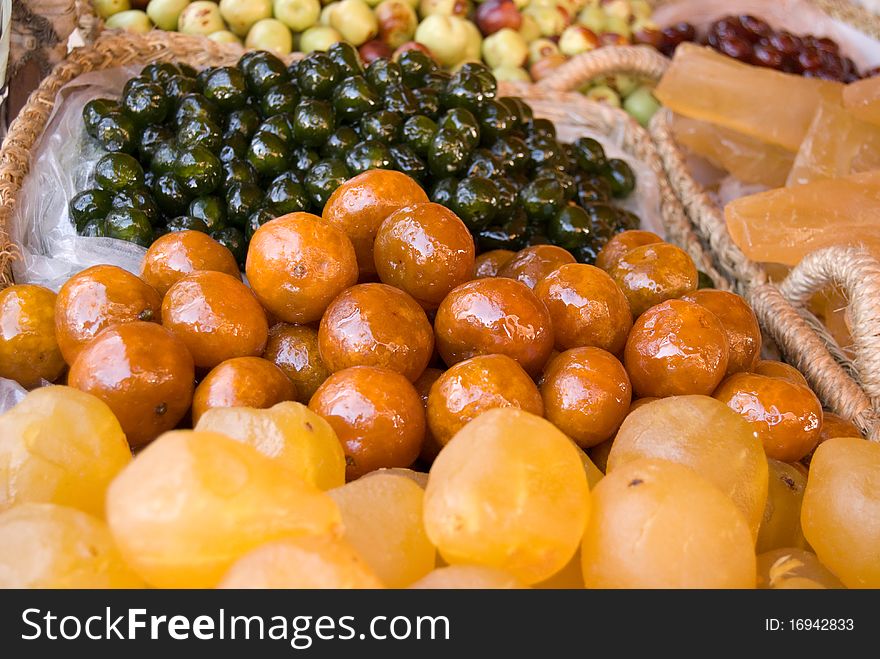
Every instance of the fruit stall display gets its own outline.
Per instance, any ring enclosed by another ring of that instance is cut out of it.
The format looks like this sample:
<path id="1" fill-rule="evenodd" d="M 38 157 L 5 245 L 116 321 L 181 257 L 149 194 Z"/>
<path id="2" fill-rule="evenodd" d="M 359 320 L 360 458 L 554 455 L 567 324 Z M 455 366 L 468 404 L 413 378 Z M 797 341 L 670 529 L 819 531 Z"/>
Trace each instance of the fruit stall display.
<path id="1" fill-rule="evenodd" d="M 365 64 L 352 45 L 335 43 L 288 66 L 270 53 L 181 48 L 174 39 L 159 57 L 144 37 L 110 37 L 93 47 L 108 58 L 79 53 L 45 82 L 7 138 L 0 181 L 0 222 L 9 222 L 23 183 L 41 164 L 24 159 L 47 128 L 55 91 L 82 71 L 138 63 L 140 73 L 124 83 L 120 96 L 90 101 L 76 121 L 81 143 L 102 148 L 86 188 L 75 190 L 68 207 L 73 244 L 119 244 L 142 255 L 132 270 L 101 262 L 64 278 L 56 290 L 23 281 L 0 289 L 0 386 L 18 399 L 0 417 L 0 587 L 390 588 L 880 588 L 880 443 L 863 439 L 860 414 L 837 415 L 823 406 L 829 393 L 771 354 L 750 297 L 711 287 L 689 252 L 648 230 L 619 205 L 639 184 L 626 160 L 610 158 L 596 139 L 559 140 L 553 123 L 532 114 L 528 99 L 499 96 L 491 70 L 474 62 L 447 73 L 418 48 Z M 706 123 L 743 109 L 738 67 L 785 78 L 788 91 L 842 84 L 753 67 L 683 42 L 657 93 L 663 101 L 697 104 L 702 98 L 675 90 L 695 83 L 680 66 L 720 67 L 728 77 L 701 75 L 702 83 L 733 88 L 726 106 L 701 109 Z M 826 97 L 816 91 L 813 106 L 788 105 L 789 122 L 773 124 L 773 105 L 761 104 L 769 144 L 814 152 L 791 138 L 801 114 L 814 113 Z M 632 141 L 648 135 L 618 110 L 601 108 L 633 129 Z M 872 79 L 847 86 L 870 96 Z M 644 159 L 660 160 L 646 141 Z"/>
<path id="2" fill-rule="evenodd" d="M 236 66 L 208 68 L 198 72 L 169 63 L 150 65 L 125 84 L 121 99 L 94 99 L 83 110 L 84 129 L 108 152 L 95 166 L 92 186 L 71 199 L 68 213 L 81 235 L 126 239 L 146 247 L 165 232 L 191 228 L 207 232 L 231 248 L 241 265 L 251 236 L 265 222 L 290 212 L 307 211 L 322 214 L 337 188 L 349 178 L 371 169 L 395 169 L 418 181 L 430 199 L 455 211 L 475 238 L 478 250 L 515 249 L 547 243 L 568 249 L 579 261 L 592 263 L 604 243 L 620 230 L 639 228 L 639 218 L 612 203 L 631 194 L 636 183 L 631 167 L 623 159 L 607 158 L 600 143 L 588 137 L 569 145 L 557 141 L 553 123 L 533 116 L 528 104 L 517 98 L 495 98 L 497 82 L 483 65 L 467 63 L 452 75 L 439 69 L 423 51 L 405 51 L 396 62 L 379 58 L 364 68 L 354 47 L 340 41 L 324 52 L 314 52 L 288 66 L 269 52 L 257 51 L 244 55 Z"/>

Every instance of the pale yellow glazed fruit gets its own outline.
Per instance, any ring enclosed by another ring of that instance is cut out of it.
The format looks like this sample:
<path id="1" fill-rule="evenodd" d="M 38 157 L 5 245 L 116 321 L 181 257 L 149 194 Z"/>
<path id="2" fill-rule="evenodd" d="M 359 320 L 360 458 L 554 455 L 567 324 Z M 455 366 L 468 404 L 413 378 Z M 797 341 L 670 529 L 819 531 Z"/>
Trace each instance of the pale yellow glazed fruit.
<path id="1" fill-rule="evenodd" d="M 606 476 L 593 492 L 593 508 L 584 538 L 582 552 L 584 582 L 587 588 L 754 588 L 756 579 L 753 538 L 742 514 L 720 490 L 690 468 L 666 460 L 642 459 L 620 466 Z"/>
<path id="2" fill-rule="evenodd" d="M 502 408 L 487 411 L 463 427 L 442 450 L 432 465 L 425 497 L 425 523 L 428 536 L 449 564 L 474 564 L 508 570 L 526 585 L 542 581 L 562 569 L 575 553 L 589 514 L 590 496 L 583 463 L 571 441 L 547 420 L 515 408 Z"/>
<path id="3" fill-rule="evenodd" d="M 127 567 L 115 546 L 105 523 L 97 518 L 72 508 L 50 504 L 24 503 L 0 514 L 0 588 L 135 588 L 143 586 L 143 582 Z"/>
<path id="4" fill-rule="evenodd" d="M 535 589 L 584 589 L 581 555 L 579 550 L 564 568 L 549 578 L 533 586 Z"/>
<path id="5" fill-rule="evenodd" d="M 757 555 L 757 588 L 765 589 L 840 589 L 845 587 L 826 567 L 822 565 L 816 555 L 803 549 L 794 547 L 777 549 Z"/>
<path id="6" fill-rule="evenodd" d="M 51 386 L 33 390 L 17 405 L 0 416 L 0 510 L 24 502 L 52 503 L 73 507 L 103 518 L 105 492 L 110 482 L 131 460 L 130 449 L 119 423 L 107 405 L 94 396 L 66 386 Z"/>
<path id="7" fill-rule="evenodd" d="M 806 539 L 815 551 L 820 561 L 826 566 L 849 588 L 880 588 L 880 444 L 857 438 L 833 438 L 822 443 L 813 455 L 802 506 L 801 521 Z"/>
<path id="8" fill-rule="evenodd" d="M 366 563 L 347 542 L 331 536 L 321 535 L 278 540 L 258 547 L 235 562 L 220 583 L 219 588 L 238 589 L 368 589 L 383 588 L 382 583 Z"/>
<path id="9" fill-rule="evenodd" d="M 290 469 L 301 478 L 322 490 L 326 490 L 343 485 L 345 481 L 345 457 L 340 443 L 329 423 L 300 403 L 287 401 L 279 403 L 268 409 L 240 408 L 211 408 L 200 417 L 195 430 L 217 432 L 252 446 L 264 455 L 278 461 Z"/>
<path id="10" fill-rule="evenodd" d="M 437 568 L 409 587 L 413 589 L 522 589 L 528 588 L 509 572 L 490 567 L 467 565 L 455 565 Z"/>
<path id="11" fill-rule="evenodd" d="M 592 490 L 604 476 L 603 474 L 585 451 L 572 442 L 578 452 L 578 455 L 583 465 L 589 487 Z"/>
<path id="12" fill-rule="evenodd" d="M 383 468 L 365 474 L 362 478 L 365 478 L 378 475 L 392 475 L 401 476 L 409 479 L 416 483 L 423 490 L 427 487 L 428 479 L 428 473 L 413 470 L 406 468 Z"/>
<path id="13" fill-rule="evenodd" d="M 386 586 L 393 588 L 405 587 L 424 576 L 435 567 L 436 551 L 426 534 L 422 517 L 424 492 L 413 480 L 402 476 L 381 473 L 359 479 L 327 493 L 334 499 L 341 513 L 344 529 L 344 538 L 370 566 Z"/>
<path id="14" fill-rule="evenodd" d="M 801 467 L 768 458 L 769 476 L 768 495 L 756 545 L 756 553 L 761 553 L 783 547 L 803 547 L 805 543 L 800 521 L 802 501 L 807 482 L 806 470 Z"/>
<path id="15" fill-rule="evenodd" d="M 692 395 L 660 399 L 644 405 L 631 412 L 624 421 L 612 445 L 607 464 L 607 474 L 631 461 L 642 458 L 665 459 L 691 467 L 729 496 L 743 513 L 755 538 L 758 533 L 766 503 L 768 484 L 768 472 L 767 461 L 761 444 L 748 422 L 721 402 L 706 396 Z"/>
<path id="16" fill-rule="evenodd" d="M 217 433 L 201 431 L 171 431 L 157 438 L 114 480 L 107 493 L 107 518 L 112 533 L 126 561 L 151 585 L 159 587 L 213 587 L 238 558 L 261 544 L 286 537 L 340 532 L 341 520 L 338 509 L 331 499 L 278 462 L 261 455 L 255 448 Z"/>

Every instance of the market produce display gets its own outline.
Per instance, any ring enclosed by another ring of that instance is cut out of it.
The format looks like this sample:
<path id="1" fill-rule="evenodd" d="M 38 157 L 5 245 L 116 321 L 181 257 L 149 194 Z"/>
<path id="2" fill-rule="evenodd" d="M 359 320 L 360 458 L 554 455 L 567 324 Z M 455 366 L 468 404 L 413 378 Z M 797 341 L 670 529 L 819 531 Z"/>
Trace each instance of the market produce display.
<path id="1" fill-rule="evenodd" d="M 134 0 L 138 8 L 130 9 L 129 0 L 99 0 L 94 4 L 109 26 L 143 33 L 155 27 L 270 51 L 281 56 L 294 52 L 322 51 L 340 40 L 356 47 L 367 64 L 377 58 L 392 58 L 411 48 L 423 49 L 445 68 L 453 70 L 467 62 L 483 61 L 500 81 L 541 80 L 569 58 L 605 46 L 640 44 L 656 46 L 668 51 L 683 38 L 675 28 L 661 31 L 651 20 L 652 8 L 645 0 L 483 0 L 338 0 L 323 3 L 318 0 L 222 0 L 218 3 L 205 0 Z M 625 109 L 645 125 L 658 106 L 647 84 L 630 76 L 620 75 L 590 82 L 582 91 L 592 99 Z"/>
<path id="2" fill-rule="evenodd" d="M 236 67 L 209 68 L 199 73 L 174 64 L 152 64 L 126 83 L 121 99 L 93 99 L 83 109 L 84 130 L 108 152 L 97 162 L 93 174 L 94 187 L 78 193 L 69 203 L 69 215 L 81 235 L 124 239 L 146 247 L 162 234 L 189 228 L 206 232 L 230 249 L 240 265 L 255 230 L 272 218 L 299 210 L 322 214 L 334 226 L 337 207 L 348 207 L 335 193 L 344 180 L 372 169 L 395 169 L 417 181 L 395 191 L 393 179 L 384 194 L 405 194 L 413 201 L 433 200 L 455 212 L 475 238 L 477 250 L 512 249 L 547 243 L 565 247 L 578 261 L 592 263 L 602 246 L 618 231 L 639 227 L 639 218 L 613 203 L 631 194 L 637 182 L 626 161 L 607 157 L 600 143 L 587 137 L 566 145 L 557 140 L 553 123 L 533 116 L 529 106 L 518 98 L 496 98 L 496 80 L 482 64 L 466 64 L 453 74 L 443 72 L 420 50 L 405 51 L 396 61 L 377 59 L 364 68 L 355 49 L 344 43 L 334 43 L 326 53 L 316 52 L 288 67 L 272 54 L 260 50 L 243 55 Z M 378 220 L 365 221 L 366 231 L 352 237 L 361 274 L 376 272 L 372 252 Z M 412 291 L 417 298 L 437 303 L 444 291 Z M 376 243 L 383 252 L 390 248 L 384 238 Z"/>
<path id="3" fill-rule="evenodd" d="M 624 231 L 609 239 L 590 266 L 559 246 L 543 244 L 477 255 L 465 218 L 431 200 L 417 183 L 401 172 L 372 168 L 338 186 L 320 216 L 297 210 L 254 227 L 245 261 L 246 285 L 230 250 L 201 231 L 184 228 L 162 235 L 148 248 L 139 277 L 113 266 L 96 266 L 71 277 L 58 294 L 27 283 L 0 291 L 0 337 L 0 353 L 21 356 L 4 364 L 3 376 L 26 382 L 63 379 L 58 370 L 68 364 L 67 386 L 39 386 L 0 419 L 0 516 L 0 586 L 437 588 L 442 587 L 877 587 L 880 574 L 871 556 L 878 542 L 880 447 L 860 438 L 857 428 L 824 410 L 801 374 L 783 363 L 761 360 L 761 333 L 749 304 L 733 293 L 702 288 L 691 258 L 650 231 Z M 124 178 L 125 169 L 107 173 L 109 185 Z"/>

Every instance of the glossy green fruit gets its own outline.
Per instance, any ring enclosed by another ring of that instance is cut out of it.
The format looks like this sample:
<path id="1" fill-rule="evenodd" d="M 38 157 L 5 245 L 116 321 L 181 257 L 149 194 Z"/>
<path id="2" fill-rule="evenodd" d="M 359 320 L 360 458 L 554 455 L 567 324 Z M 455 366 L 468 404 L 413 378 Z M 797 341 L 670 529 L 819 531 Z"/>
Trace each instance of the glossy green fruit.
<path id="1" fill-rule="evenodd" d="M 262 190 L 256 185 L 251 183 L 237 183 L 230 186 L 226 194 L 227 214 L 227 223 L 240 228 L 244 228 L 248 217 L 263 205 L 264 197 Z"/>
<path id="2" fill-rule="evenodd" d="M 509 111 L 513 120 L 512 130 L 518 130 L 524 129 L 527 123 L 532 117 L 532 113 L 531 108 L 518 97 L 499 97 L 497 100 L 505 106 Z"/>
<path id="3" fill-rule="evenodd" d="M 352 175 L 357 175 L 371 169 L 389 169 L 392 167 L 393 159 L 390 149 L 386 144 L 375 140 L 365 140 L 356 144 L 352 150 L 345 157 L 345 163 Z"/>
<path id="4" fill-rule="evenodd" d="M 519 187 L 509 178 L 499 175 L 491 178 L 498 191 L 498 195 L 497 218 L 503 218 L 512 215 L 514 209 L 518 207 L 518 201 Z"/>
<path id="5" fill-rule="evenodd" d="M 583 208 L 576 206 L 566 206 L 553 218 L 547 224 L 547 235 L 554 244 L 569 250 L 573 250 L 594 239 L 592 231 L 592 223 L 588 214 Z"/>
<path id="6" fill-rule="evenodd" d="M 607 160 L 604 149 L 598 141 L 592 138 L 583 137 L 574 142 L 575 154 L 577 159 L 577 163 L 581 170 L 589 174 L 601 174 L 606 166 Z"/>
<path id="7" fill-rule="evenodd" d="M 249 242 L 256 230 L 265 223 L 274 219 L 278 216 L 271 211 L 265 208 L 262 208 L 257 210 L 248 217 L 245 224 L 245 239 Z"/>
<path id="8" fill-rule="evenodd" d="M 225 191 L 229 189 L 234 183 L 252 183 L 256 184 L 258 180 L 257 174 L 253 167 L 245 160 L 233 160 L 223 163 L 221 188 Z"/>
<path id="9" fill-rule="evenodd" d="M 160 123 L 164 121 L 171 107 L 171 103 L 163 87 L 155 82 L 134 87 L 123 94 L 121 105 L 122 111 L 138 126 Z"/>
<path id="10" fill-rule="evenodd" d="M 403 76 L 401 68 L 397 63 L 389 59 L 379 58 L 370 63 L 366 69 L 365 76 L 371 87 L 379 93 L 383 95 L 389 85 L 400 85 L 403 81 Z"/>
<path id="11" fill-rule="evenodd" d="M 411 90 L 418 107 L 417 112 L 432 118 L 436 118 L 440 114 L 441 106 L 439 92 L 427 87 L 424 87 Z"/>
<path id="12" fill-rule="evenodd" d="M 471 111 L 465 108 L 453 108 L 445 113 L 438 122 L 438 129 L 454 132 L 460 134 L 466 141 L 470 149 L 476 148 L 480 141 L 480 131 L 479 122 Z"/>
<path id="13" fill-rule="evenodd" d="M 230 250 L 239 265 L 243 267 L 245 261 L 247 250 L 247 244 L 244 234 L 240 229 L 233 227 L 227 227 L 214 231 L 210 233 L 211 237 L 226 248 Z"/>
<path id="14" fill-rule="evenodd" d="M 428 166 L 433 175 L 439 177 L 446 177 L 463 171 L 470 157 L 471 147 L 468 139 L 458 131 L 441 129 L 435 134 L 428 152 Z"/>
<path id="15" fill-rule="evenodd" d="M 499 159 L 487 149 L 476 149 L 472 154 L 465 171 L 466 176 L 476 176 L 493 179 L 504 175 L 504 170 Z"/>
<path id="16" fill-rule="evenodd" d="M 174 169 L 174 174 L 188 193 L 190 197 L 201 196 L 211 193 L 219 187 L 222 175 L 222 166 L 220 161 L 210 150 L 203 146 L 195 145 L 196 146 L 178 148 L 178 154 Z"/>
<path id="17" fill-rule="evenodd" d="M 485 144 L 492 144 L 497 140 L 507 135 L 513 130 L 515 123 L 514 117 L 508 107 L 499 101 L 493 99 L 485 102 L 479 113 L 479 122 L 481 138 Z"/>
<path id="18" fill-rule="evenodd" d="M 476 232 L 488 226 L 496 216 L 498 203 L 498 190 L 495 184 L 489 179 L 475 176 L 471 176 L 459 181 L 452 199 L 452 209 L 472 232 Z"/>
<path id="19" fill-rule="evenodd" d="M 436 122 L 424 115 L 416 115 L 407 119 L 402 127 L 401 134 L 402 140 L 418 155 L 422 157 L 427 157 L 433 138 L 438 129 Z"/>
<path id="20" fill-rule="evenodd" d="M 186 148 L 199 145 L 205 147 L 213 153 L 219 151 L 223 140 L 219 126 L 211 120 L 205 118 L 195 119 L 187 118 L 179 126 L 177 133 L 177 142 L 180 147 Z"/>
<path id="21" fill-rule="evenodd" d="M 167 141 L 159 143 L 153 147 L 153 153 L 150 162 L 150 170 L 156 174 L 167 173 L 173 171 L 177 156 L 177 150 L 172 141 Z"/>
<path id="22" fill-rule="evenodd" d="M 361 139 L 352 127 L 347 126 L 343 126 L 338 128 L 330 136 L 321 148 L 320 152 L 323 157 L 333 157 L 343 159 L 354 147 Z"/>
<path id="23" fill-rule="evenodd" d="M 534 117 L 526 121 L 526 130 L 531 134 L 550 139 L 556 140 L 557 136 L 556 130 L 554 125 L 550 120 L 543 118 L 534 118 Z"/>
<path id="24" fill-rule="evenodd" d="M 237 65 L 244 75 L 249 91 L 258 96 L 264 96 L 273 86 L 291 81 L 285 64 L 277 56 L 265 51 L 257 51 L 243 56 Z"/>
<path id="25" fill-rule="evenodd" d="M 189 93 L 180 98 L 174 114 L 174 123 L 179 126 L 188 119 L 205 119 L 210 120 L 219 125 L 222 123 L 223 116 L 215 104 L 214 104 L 201 94 L 197 93 Z"/>
<path id="26" fill-rule="evenodd" d="M 329 198 L 336 189 L 350 177 L 348 169 L 342 161 L 335 159 L 325 159 L 318 162 L 305 176 L 304 183 L 313 206 L 317 210 L 322 210 Z"/>
<path id="27" fill-rule="evenodd" d="M 329 99 L 332 95 L 335 88 L 342 79 L 342 74 L 338 66 L 328 54 L 321 52 L 313 52 L 306 56 L 298 65 L 296 71 L 298 85 L 304 97 L 323 99 Z"/>
<path id="28" fill-rule="evenodd" d="M 161 125 L 147 125 L 140 133 L 137 146 L 138 153 L 142 161 L 149 162 L 152 157 L 155 150 L 160 144 L 174 139 L 174 135 L 168 127 Z"/>
<path id="29" fill-rule="evenodd" d="M 373 112 L 362 117 L 359 123 L 359 128 L 361 136 L 363 140 L 373 140 L 388 144 L 395 142 L 400 138 L 403 124 L 403 120 L 400 114 L 384 110 Z"/>
<path id="30" fill-rule="evenodd" d="M 517 173 L 522 172 L 527 168 L 529 161 L 529 148 L 525 141 L 518 137 L 509 135 L 495 141 L 490 148 L 490 151 L 499 158 L 502 165 L 509 173 Z"/>
<path id="31" fill-rule="evenodd" d="M 397 59 L 397 63 L 400 68 L 404 83 L 411 88 L 422 87 L 425 83 L 426 75 L 435 72 L 438 68 L 433 59 L 424 52 L 415 49 L 412 49 L 402 52 Z"/>
<path id="32" fill-rule="evenodd" d="M 293 121 L 291 116 L 287 114 L 278 114 L 270 117 L 261 123 L 254 135 L 262 133 L 270 133 L 278 137 L 284 142 L 285 148 L 291 147 L 294 141 L 293 130 Z"/>
<path id="33" fill-rule="evenodd" d="M 281 174 L 270 183 L 265 194 L 265 204 L 267 208 L 278 216 L 293 212 L 308 211 L 310 205 L 310 201 L 305 189 L 296 173 L 292 171 L 288 171 Z"/>
<path id="34" fill-rule="evenodd" d="M 244 138 L 249 139 L 255 134 L 261 123 L 260 115 L 253 107 L 246 107 L 241 109 L 230 112 L 226 119 L 224 133 L 224 137 L 234 134 L 242 135 Z"/>
<path id="35" fill-rule="evenodd" d="M 421 105 L 415 94 L 402 83 L 390 84 L 385 88 L 383 99 L 383 105 L 386 110 L 400 114 L 404 116 L 408 116 L 422 111 Z"/>
<path id="36" fill-rule="evenodd" d="M 330 104 L 321 100 L 307 99 L 300 102 L 297 106 L 293 116 L 293 136 L 297 143 L 310 147 L 318 147 L 326 143 L 335 128 L 334 112 Z"/>
<path id="37" fill-rule="evenodd" d="M 95 181 L 100 188 L 112 192 L 116 192 L 144 184 L 144 172 L 139 162 L 133 156 L 123 153 L 108 153 L 100 158 L 95 166 L 94 173 Z"/>
<path id="38" fill-rule="evenodd" d="M 163 82 L 163 89 L 171 104 L 175 107 L 183 96 L 190 93 L 197 93 L 200 89 L 198 84 L 194 78 L 179 74 L 175 74 Z"/>
<path id="39" fill-rule="evenodd" d="M 283 82 L 272 87 L 263 95 L 260 101 L 260 109 L 262 116 L 267 118 L 277 114 L 294 112 L 300 100 L 299 92 L 296 86 L 289 82 Z"/>
<path id="40" fill-rule="evenodd" d="M 182 75 L 184 71 L 177 65 L 170 62 L 154 62 L 145 66 L 141 71 L 140 76 L 156 82 L 165 82 L 175 75 Z"/>
<path id="41" fill-rule="evenodd" d="M 161 211 L 153 197 L 151 191 L 145 186 L 138 186 L 115 193 L 111 200 L 111 205 L 113 209 L 118 209 L 133 208 L 143 211 L 147 216 L 150 223 L 154 226 L 160 223 L 162 216 Z"/>
<path id="42" fill-rule="evenodd" d="M 291 168 L 303 176 L 317 164 L 322 159 L 318 152 L 303 146 L 295 148 L 291 153 L 289 160 Z"/>
<path id="43" fill-rule="evenodd" d="M 477 235 L 477 240 L 481 251 L 487 251 L 499 249 L 518 251 L 527 245 L 529 234 L 527 217 L 522 209 L 517 209 L 503 225 L 488 227 L 479 231 Z"/>
<path id="44" fill-rule="evenodd" d="M 120 107 L 118 102 L 112 99 L 98 98 L 85 103 L 82 113 L 84 125 L 88 134 L 94 138 L 98 138 L 98 126 L 101 120 L 112 114 L 120 112 Z"/>
<path id="45" fill-rule="evenodd" d="M 152 187 L 152 191 L 153 197 L 164 215 L 168 217 L 173 217 L 185 213 L 187 210 L 190 199 L 190 195 L 174 175 L 170 173 L 161 173 L 156 178 Z"/>
<path id="46" fill-rule="evenodd" d="M 153 229 L 146 212 L 138 209 L 130 208 L 111 210 L 104 220 L 103 225 L 104 234 L 108 237 L 124 240 L 146 247 L 152 243 Z"/>
<path id="47" fill-rule="evenodd" d="M 556 217 L 565 205 L 565 193 L 559 182 L 551 178 L 545 178 L 532 181 L 521 190 L 519 196 L 520 204 L 525 211 L 531 223 L 543 224 Z"/>
<path id="48" fill-rule="evenodd" d="M 337 118 L 341 121 L 353 122 L 370 113 L 377 110 L 380 102 L 379 97 L 369 85 L 365 78 L 359 75 L 344 79 L 333 91 L 332 102 Z"/>
<path id="49" fill-rule="evenodd" d="M 627 197 L 634 190 L 636 183 L 635 176 L 631 168 L 625 161 L 618 159 L 609 159 L 604 167 L 603 172 L 610 184 L 613 196 L 617 198 Z"/>
<path id="50" fill-rule="evenodd" d="M 134 153 L 136 149 L 136 140 L 137 130 L 133 121 L 127 116 L 120 112 L 106 114 L 98 123 L 95 135 L 98 141 L 105 150 L 111 152 Z"/>
<path id="51" fill-rule="evenodd" d="M 287 169 L 287 152 L 285 143 L 278 136 L 268 133 L 254 134 L 249 146 L 246 158 L 261 179 L 271 179 Z"/>
<path id="52" fill-rule="evenodd" d="M 70 201 L 68 205 L 68 213 L 78 231 L 82 231 L 85 226 L 90 222 L 104 219 L 111 209 L 111 194 L 105 190 L 99 189 L 89 189 L 76 194 Z"/>
<path id="53" fill-rule="evenodd" d="M 329 57 L 336 65 L 343 77 L 349 77 L 362 74 L 363 68 L 359 55 L 356 48 L 347 42 L 341 41 L 331 45 L 326 52 Z"/>
<path id="54" fill-rule="evenodd" d="M 441 103 L 446 108 L 464 107 L 478 114 L 485 102 L 494 98 L 497 90 L 497 83 L 489 71 L 480 65 L 473 65 L 465 64 L 454 74 L 441 95 Z"/>
<path id="55" fill-rule="evenodd" d="M 244 74 L 237 67 L 217 67 L 212 70 L 205 80 L 203 90 L 204 96 L 217 105 L 222 111 L 227 112 L 243 108 L 246 104 L 248 99 L 248 88 Z"/>
<path id="56" fill-rule="evenodd" d="M 173 218 L 168 221 L 165 228 L 167 232 L 192 231 L 199 231 L 204 233 L 208 232 L 207 224 L 202 219 L 191 216 L 182 215 Z"/>
<path id="57" fill-rule="evenodd" d="M 211 195 L 194 198 L 190 203 L 187 215 L 203 220 L 209 231 L 214 231 L 223 228 L 226 224 L 226 206 L 225 201 L 216 196 Z"/>
<path id="58" fill-rule="evenodd" d="M 452 202 L 459 180 L 454 177 L 446 177 L 436 181 L 430 192 L 429 197 L 432 202 L 440 204 L 447 207 L 451 207 Z"/>
<path id="59" fill-rule="evenodd" d="M 250 142 L 247 138 L 239 134 L 231 134 L 223 139 L 218 154 L 219 160 L 223 163 L 235 160 L 246 158 Z"/>
<path id="60" fill-rule="evenodd" d="M 427 174 L 427 165 L 415 152 L 412 148 L 404 144 L 398 144 L 390 147 L 393 168 L 418 181 L 422 181 Z"/>
<path id="61" fill-rule="evenodd" d="M 529 158 L 529 166 L 534 169 L 545 167 L 557 167 L 560 163 L 563 157 L 563 150 L 561 146 L 554 138 L 543 135 L 530 135 L 525 141 L 528 148 Z"/>

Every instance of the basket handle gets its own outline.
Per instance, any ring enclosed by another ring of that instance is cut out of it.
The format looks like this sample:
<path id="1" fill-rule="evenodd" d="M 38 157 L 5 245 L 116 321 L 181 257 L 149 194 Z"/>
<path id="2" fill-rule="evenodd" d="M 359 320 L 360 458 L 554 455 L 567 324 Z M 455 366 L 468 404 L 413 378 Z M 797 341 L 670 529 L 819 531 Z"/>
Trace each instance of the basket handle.
<path id="1" fill-rule="evenodd" d="M 813 382 L 826 390 L 817 392 L 832 405 L 835 411 L 854 421 L 870 439 L 880 440 L 880 310 L 880 263 L 864 249 L 838 246 L 818 250 L 805 256 L 780 285 L 767 284 L 753 288 L 749 297 L 767 330 L 788 356 Z M 852 335 L 856 358 L 850 365 L 825 328 L 812 320 L 807 308 L 810 298 L 830 285 L 840 286 L 848 299 L 852 321 Z M 853 376 L 861 382 L 862 391 Z"/>
<path id="2" fill-rule="evenodd" d="M 574 57 L 559 67 L 550 75 L 536 84 L 540 88 L 553 91 L 574 91 L 587 82 L 599 76 L 619 73 L 635 75 L 657 82 L 668 68 L 670 61 L 651 47 L 643 46 L 615 46 L 600 48 Z"/>

